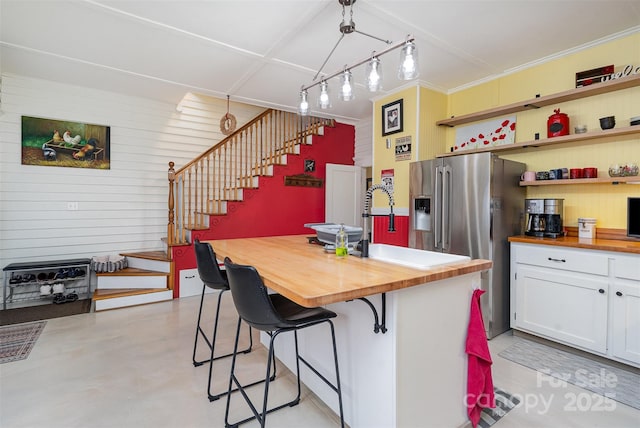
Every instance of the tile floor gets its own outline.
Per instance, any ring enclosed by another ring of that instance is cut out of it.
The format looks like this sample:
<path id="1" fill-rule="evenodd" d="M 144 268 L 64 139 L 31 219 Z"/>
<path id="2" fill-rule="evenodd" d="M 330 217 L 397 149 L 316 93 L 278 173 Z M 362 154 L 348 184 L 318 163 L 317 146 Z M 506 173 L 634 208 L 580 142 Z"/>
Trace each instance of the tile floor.
<path id="1" fill-rule="evenodd" d="M 169 302 L 49 320 L 45 329 L 27 360 L 0 365 L 0 427 L 94 428 L 193 427 L 223 428 L 225 399 L 210 403 L 206 396 L 208 366 L 193 367 L 191 357 L 199 297 L 189 297 Z M 640 426 L 640 411 L 616 402 L 608 403 L 589 392 L 571 385 L 557 385 L 540 378 L 534 371 L 499 357 L 498 353 L 513 341 L 511 334 L 507 333 L 489 341 L 494 359 L 493 374 L 496 385 L 523 398 L 523 403 L 495 424 L 495 428 L 520 427 L 588 427 L 627 428 Z M 337 427 L 340 421 L 310 393 L 305 390 L 299 406 L 281 410 L 270 415 L 267 420 L 270 428 Z M 231 349 L 236 320 L 229 294 L 224 299 L 225 307 L 221 322 L 220 349 Z M 247 382 L 263 375 L 266 352 L 259 345 L 257 350 L 242 357 L 243 375 Z M 274 401 L 283 400 L 294 392 L 294 377 L 283 369 L 271 392 Z M 214 392 L 226 389 L 225 372 L 229 367 L 224 359 L 216 367 Z M 233 400 L 231 415 L 240 418 L 248 415 L 248 410 L 239 397 Z M 206 295 L 208 307 L 213 307 L 216 295 Z M 401 427 L 406 428 L 429 428 L 428 418 L 423 427 Z M 256 427 L 253 422 L 243 426 Z"/>

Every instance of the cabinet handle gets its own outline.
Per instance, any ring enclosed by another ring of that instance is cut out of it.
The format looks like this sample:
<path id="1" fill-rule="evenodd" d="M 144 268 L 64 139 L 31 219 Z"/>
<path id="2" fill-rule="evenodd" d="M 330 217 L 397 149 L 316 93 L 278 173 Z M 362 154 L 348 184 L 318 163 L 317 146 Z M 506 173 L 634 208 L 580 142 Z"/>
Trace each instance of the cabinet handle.
<path id="1" fill-rule="evenodd" d="M 604 294 L 605 292 L 605 290 L 601 288 L 602 289 L 600 289 L 597 291 L 601 294 Z"/>
<path id="2" fill-rule="evenodd" d="M 550 261 L 559 262 L 563 262 L 563 263 L 567 261 L 564 259 L 559 259 L 548 257 L 549 262 Z"/>
<path id="3" fill-rule="evenodd" d="M 621 297 L 623 294 L 622 292 L 618 291 L 616 293 L 617 296 Z"/>

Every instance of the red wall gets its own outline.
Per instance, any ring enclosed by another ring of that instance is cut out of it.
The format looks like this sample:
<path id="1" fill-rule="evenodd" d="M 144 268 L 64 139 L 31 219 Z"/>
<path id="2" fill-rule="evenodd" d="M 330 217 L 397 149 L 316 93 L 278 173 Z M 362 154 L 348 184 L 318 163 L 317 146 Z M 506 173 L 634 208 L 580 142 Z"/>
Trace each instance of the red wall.
<path id="1" fill-rule="evenodd" d="M 325 127 L 324 136 L 313 136 L 313 144 L 300 146 L 300 155 L 289 155 L 287 165 L 275 166 L 273 177 L 259 177 L 259 189 L 245 189 L 243 202 L 227 202 L 227 215 L 210 217 L 210 230 L 192 232 L 192 239 L 197 238 L 201 240 L 283 235 L 315 233 L 302 224 L 324 222 L 325 212 L 325 187 L 316 188 L 284 185 L 284 176 L 304 174 L 304 159 L 315 159 L 316 169 L 311 175 L 324 180 L 326 176 L 325 167 L 326 163 L 353 165 L 355 138 L 354 126 L 336 123 L 335 128 Z M 175 281 L 174 298 L 179 297 L 179 272 L 183 269 L 195 268 L 196 264 L 192 246 L 173 247 L 173 256 L 175 263 Z"/>
<path id="2" fill-rule="evenodd" d="M 382 217 L 377 216 L 373 218 L 373 227 L 374 231 L 373 236 L 373 242 L 378 243 L 408 247 L 409 227 L 409 216 L 400 216 L 396 215 L 394 220 L 395 232 L 388 232 L 389 218 L 384 216 Z"/>

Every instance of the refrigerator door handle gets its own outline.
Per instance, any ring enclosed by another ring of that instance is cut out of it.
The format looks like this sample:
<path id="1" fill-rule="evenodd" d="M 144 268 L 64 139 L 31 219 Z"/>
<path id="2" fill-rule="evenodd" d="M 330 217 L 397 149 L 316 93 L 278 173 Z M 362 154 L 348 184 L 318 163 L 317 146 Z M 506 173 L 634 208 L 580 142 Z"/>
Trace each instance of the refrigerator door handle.
<path id="1" fill-rule="evenodd" d="M 441 238 L 442 230 L 442 224 L 441 217 L 442 213 L 441 209 L 442 195 L 442 171 L 443 167 L 435 167 L 435 184 L 434 195 L 435 199 L 434 210 L 434 235 L 434 250 L 440 250 L 441 248 L 442 236 Z"/>
<path id="2" fill-rule="evenodd" d="M 442 217 L 441 221 L 442 237 L 442 250 L 447 252 L 450 248 L 450 208 L 451 186 L 451 167 L 449 166 L 443 167 L 442 182 Z"/>

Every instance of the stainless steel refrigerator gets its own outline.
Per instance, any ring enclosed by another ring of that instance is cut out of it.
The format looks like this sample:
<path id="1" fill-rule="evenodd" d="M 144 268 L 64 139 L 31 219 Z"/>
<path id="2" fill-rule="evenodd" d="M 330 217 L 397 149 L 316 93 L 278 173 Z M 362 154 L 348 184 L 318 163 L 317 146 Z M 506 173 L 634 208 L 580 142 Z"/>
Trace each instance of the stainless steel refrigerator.
<path id="1" fill-rule="evenodd" d="M 482 273 L 482 288 L 488 292 L 482 296 L 481 303 L 487 337 L 492 338 L 509 329 L 509 270 L 510 262 L 508 237 L 523 233 L 525 188 L 519 186 L 520 177 L 525 169 L 525 164 L 502 159 L 489 152 L 454 156 L 410 163 L 410 226 L 409 247 L 469 256 L 473 259 L 486 259 L 494 261 L 491 271 Z"/>

